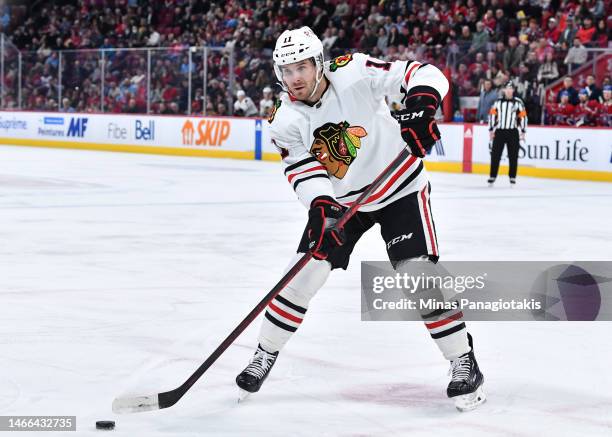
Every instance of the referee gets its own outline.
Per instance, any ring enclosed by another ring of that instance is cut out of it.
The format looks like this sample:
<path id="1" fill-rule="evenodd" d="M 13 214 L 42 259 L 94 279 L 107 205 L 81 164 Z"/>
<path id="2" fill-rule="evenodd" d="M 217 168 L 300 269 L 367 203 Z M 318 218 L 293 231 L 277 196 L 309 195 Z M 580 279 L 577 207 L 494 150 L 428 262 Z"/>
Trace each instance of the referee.
<path id="1" fill-rule="evenodd" d="M 517 167 L 519 147 L 519 139 L 524 141 L 527 123 L 527 115 L 523 101 L 519 98 L 514 96 L 514 86 L 512 82 L 508 82 L 503 89 L 503 96 L 495 101 L 490 111 L 489 122 L 490 139 L 492 140 L 491 162 L 490 169 L 490 176 L 488 180 L 489 186 L 493 186 L 497 176 L 501 157 L 504 147 L 507 143 L 509 162 L 509 175 L 511 187 L 516 183 Z"/>

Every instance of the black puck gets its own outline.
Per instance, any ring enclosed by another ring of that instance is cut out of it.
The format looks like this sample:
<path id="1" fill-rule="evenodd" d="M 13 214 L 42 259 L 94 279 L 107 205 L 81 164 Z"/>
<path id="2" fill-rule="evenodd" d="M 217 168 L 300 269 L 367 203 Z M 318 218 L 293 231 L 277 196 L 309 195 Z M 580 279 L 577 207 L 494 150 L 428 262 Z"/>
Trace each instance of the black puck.
<path id="1" fill-rule="evenodd" d="M 113 421 L 97 421 L 96 424 L 96 429 L 111 430 L 113 430 L 115 427 L 115 422 Z"/>

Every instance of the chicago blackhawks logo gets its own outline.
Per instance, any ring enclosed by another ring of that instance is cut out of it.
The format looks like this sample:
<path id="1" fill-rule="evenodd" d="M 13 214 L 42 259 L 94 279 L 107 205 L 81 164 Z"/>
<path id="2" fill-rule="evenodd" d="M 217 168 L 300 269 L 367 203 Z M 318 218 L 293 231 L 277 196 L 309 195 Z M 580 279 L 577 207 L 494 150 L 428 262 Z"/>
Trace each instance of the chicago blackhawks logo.
<path id="1" fill-rule="evenodd" d="M 345 54 L 347 55 L 340 56 L 336 58 L 330 63 L 329 70 L 332 72 L 334 72 L 339 68 L 346 66 L 353 58 L 352 59 L 352 54 Z"/>
<path id="2" fill-rule="evenodd" d="M 361 139 L 367 135 L 366 130 L 360 126 L 350 126 L 346 120 L 340 123 L 326 123 L 314 131 L 314 140 L 310 150 L 313 155 L 326 169 L 329 175 L 335 176 L 336 178 L 341 179 L 345 176 L 351 164 L 357 156 L 357 151 L 361 146 Z"/>
<path id="3" fill-rule="evenodd" d="M 277 111 L 281 105 L 281 101 L 279 98 L 275 103 L 273 107 L 271 108 L 270 113 L 268 117 L 268 123 L 270 123 L 271 124 L 273 122 Z"/>

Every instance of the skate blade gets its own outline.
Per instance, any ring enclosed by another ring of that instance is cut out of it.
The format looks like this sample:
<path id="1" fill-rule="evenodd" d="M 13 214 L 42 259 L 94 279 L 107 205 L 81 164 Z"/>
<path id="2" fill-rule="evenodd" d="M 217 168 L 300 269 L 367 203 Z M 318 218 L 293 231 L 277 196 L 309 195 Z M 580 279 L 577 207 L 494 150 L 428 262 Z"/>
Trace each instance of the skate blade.
<path id="1" fill-rule="evenodd" d="M 246 401 L 249 397 L 251 393 L 245 390 L 241 389 L 239 389 L 238 398 L 238 403 L 240 403 Z"/>
<path id="2" fill-rule="evenodd" d="M 458 396 L 453 398 L 456 407 L 460 412 L 465 412 L 473 410 L 486 401 L 486 396 L 482 386 L 479 386 L 475 392 L 466 395 Z"/>

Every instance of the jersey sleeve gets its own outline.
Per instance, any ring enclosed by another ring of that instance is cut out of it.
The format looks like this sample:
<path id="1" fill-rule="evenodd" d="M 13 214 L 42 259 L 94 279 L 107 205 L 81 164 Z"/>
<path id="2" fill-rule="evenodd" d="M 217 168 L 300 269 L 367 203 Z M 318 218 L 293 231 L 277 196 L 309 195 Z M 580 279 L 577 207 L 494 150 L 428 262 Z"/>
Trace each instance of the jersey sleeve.
<path id="1" fill-rule="evenodd" d="M 285 177 L 295 192 L 300 201 L 306 208 L 310 208 L 312 200 L 319 196 L 326 195 L 331 197 L 335 196 L 332 185 L 325 167 L 314 157 L 304 145 L 298 129 L 290 124 L 281 126 L 280 119 L 271 124 L 270 131 L 272 142 L 280 153 Z"/>
<path id="2" fill-rule="evenodd" d="M 412 88 L 419 87 L 429 87 L 435 89 L 442 100 L 447 93 L 449 88 L 449 84 L 447 79 L 439 69 L 433 65 L 414 61 L 403 61 L 385 62 L 360 53 L 353 54 L 356 62 L 360 65 L 364 78 L 369 84 L 376 98 L 382 98 L 385 96 L 394 96 L 400 94 L 408 94 Z"/>

